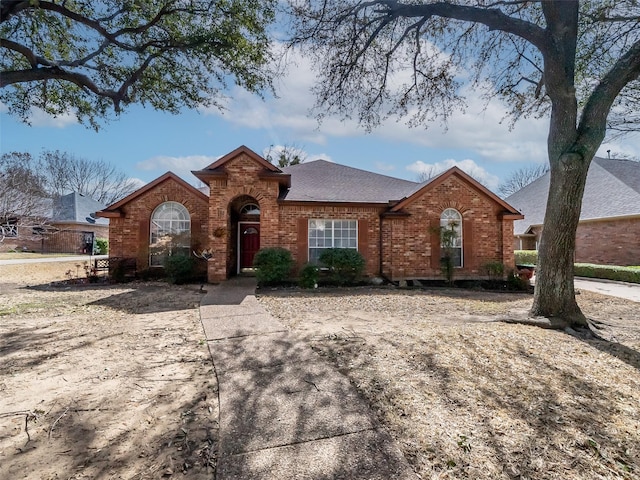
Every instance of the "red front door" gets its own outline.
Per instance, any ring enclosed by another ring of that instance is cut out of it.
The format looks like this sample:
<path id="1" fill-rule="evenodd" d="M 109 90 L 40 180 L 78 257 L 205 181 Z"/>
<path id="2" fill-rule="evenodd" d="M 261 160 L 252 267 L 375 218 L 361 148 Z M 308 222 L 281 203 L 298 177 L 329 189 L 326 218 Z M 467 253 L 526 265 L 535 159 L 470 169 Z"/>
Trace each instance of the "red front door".
<path id="1" fill-rule="evenodd" d="M 255 255 L 260 248 L 260 224 L 257 223 L 253 224 L 242 223 L 240 226 L 240 269 L 253 267 L 253 260 Z"/>

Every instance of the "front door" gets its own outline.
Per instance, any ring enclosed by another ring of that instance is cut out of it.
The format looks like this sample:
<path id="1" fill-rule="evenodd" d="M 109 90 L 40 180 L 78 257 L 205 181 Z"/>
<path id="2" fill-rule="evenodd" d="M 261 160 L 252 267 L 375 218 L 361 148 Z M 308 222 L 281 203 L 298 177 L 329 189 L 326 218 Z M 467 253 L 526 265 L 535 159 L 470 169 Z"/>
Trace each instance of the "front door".
<path id="1" fill-rule="evenodd" d="M 240 269 L 251 268 L 253 267 L 254 256 L 260 248 L 260 223 L 240 223 L 240 240 L 239 244 L 240 248 Z"/>

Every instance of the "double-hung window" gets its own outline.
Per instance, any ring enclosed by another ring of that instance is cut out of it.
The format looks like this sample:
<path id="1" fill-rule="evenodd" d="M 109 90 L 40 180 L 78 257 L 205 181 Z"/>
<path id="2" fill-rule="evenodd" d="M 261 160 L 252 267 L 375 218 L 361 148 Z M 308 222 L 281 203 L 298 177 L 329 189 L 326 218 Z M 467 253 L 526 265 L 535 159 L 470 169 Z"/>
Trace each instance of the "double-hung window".
<path id="1" fill-rule="evenodd" d="M 323 250 L 331 248 L 348 248 L 357 249 L 357 220 L 340 220 L 310 219 L 308 229 L 309 262 L 318 264 L 320 255 Z"/>

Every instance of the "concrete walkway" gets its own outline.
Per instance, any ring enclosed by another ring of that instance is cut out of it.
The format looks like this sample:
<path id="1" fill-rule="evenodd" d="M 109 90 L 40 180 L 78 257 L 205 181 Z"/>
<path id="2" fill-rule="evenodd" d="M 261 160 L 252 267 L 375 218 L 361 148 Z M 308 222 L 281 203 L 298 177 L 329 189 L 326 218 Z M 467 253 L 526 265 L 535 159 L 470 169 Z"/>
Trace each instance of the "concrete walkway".
<path id="1" fill-rule="evenodd" d="M 218 378 L 220 407 L 220 437 L 217 480 L 323 479 L 384 480 L 417 478 L 390 436 L 381 429 L 365 401 L 360 398 L 348 379 L 322 360 L 302 338 L 290 332 L 263 309 L 254 296 L 255 278 L 237 278 L 216 286 L 209 285 L 200 307 L 201 318 Z"/>
<path id="2" fill-rule="evenodd" d="M 574 285 L 576 289 L 581 289 L 596 292 L 601 294 L 623 298 L 637 302 L 640 302 L 640 284 L 613 281 L 604 279 L 592 279 L 581 277 L 576 277 L 574 280 Z"/>

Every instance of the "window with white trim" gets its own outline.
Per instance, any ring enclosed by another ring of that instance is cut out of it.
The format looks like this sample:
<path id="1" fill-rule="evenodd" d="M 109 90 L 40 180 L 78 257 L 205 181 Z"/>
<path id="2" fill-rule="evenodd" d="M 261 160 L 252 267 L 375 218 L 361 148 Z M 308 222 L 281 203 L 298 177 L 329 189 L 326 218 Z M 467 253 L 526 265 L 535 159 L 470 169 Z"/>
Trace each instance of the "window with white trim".
<path id="1" fill-rule="evenodd" d="M 357 249 L 357 220 L 340 220 L 310 219 L 308 226 L 308 244 L 309 250 L 308 254 L 309 262 L 317 264 L 320 256 L 323 250 L 331 248 L 348 248 Z"/>
<path id="2" fill-rule="evenodd" d="M 448 208 L 442 212 L 440 219 L 441 245 L 441 259 L 448 255 L 450 256 L 454 267 L 463 267 L 463 257 L 462 216 L 456 209 Z"/>
<path id="3" fill-rule="evenodd" d="M 189 212 L 181 203 L 171 201 L 160 204 L 154 211 L 151 217 L 150 226 L 150 253 L 149 266 L 163 266 L 167 257 L 178 254 L 186 255 L 190 255 L 190 242 L 191 224 Z"/>

